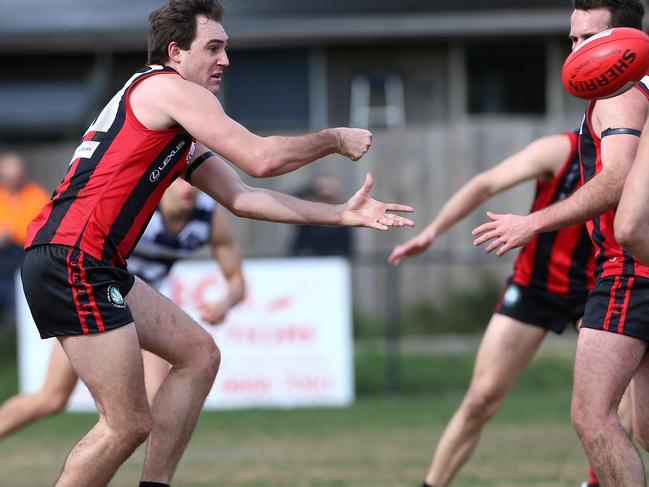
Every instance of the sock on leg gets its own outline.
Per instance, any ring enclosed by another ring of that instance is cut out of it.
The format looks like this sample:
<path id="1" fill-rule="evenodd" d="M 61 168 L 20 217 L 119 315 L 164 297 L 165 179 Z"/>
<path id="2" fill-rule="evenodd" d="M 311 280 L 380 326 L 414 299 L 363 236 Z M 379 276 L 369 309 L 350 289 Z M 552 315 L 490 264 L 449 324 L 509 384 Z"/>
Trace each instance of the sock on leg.
<path id="1" fill-rule="evenodd" d="M 139 485 L 139 487 L 171 487 L 167 484 L 161 483 L 159 482 L 141 481 Z"/>

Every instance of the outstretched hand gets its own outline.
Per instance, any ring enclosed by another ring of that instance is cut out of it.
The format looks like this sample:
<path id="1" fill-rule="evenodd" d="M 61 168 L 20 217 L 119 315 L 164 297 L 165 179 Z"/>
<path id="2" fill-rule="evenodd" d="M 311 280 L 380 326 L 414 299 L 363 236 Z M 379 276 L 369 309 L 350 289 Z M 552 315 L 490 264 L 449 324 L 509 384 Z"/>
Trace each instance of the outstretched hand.
<path id="1" fill-rule="evenodd" d="M 388 262 L 393 265 L 397 265 L 405 258 L 409 258 L 414 257 L 422 253 L 430 247 L 434 240 L 434 235 L 427 229 L 402 244 L 396 246 L 388 258 Z"/>
<path id="2" fill-rule="evenodd" d="M 496 255 L 501 256 L 513 248 L 521 247 L 530 241 L 531 238 L 535 236 L 535 232 L 529 216 L 523 216 L 508 214 L 504 215 L 487 212 L 487 215 L 491 221 L 476 228 L 471 233 L 477 237 L 474 241 L 474 245 L 479 246 L 490 240 L 493 240 L 485 249 L 485 253 L 490 253 L 497 249 Z"/>
<path id="3" fill-rule="evenodd" d="M 371 173 L 367 173 L 365 181 L 362 187 L 343 205 L 342 222 L 342 226 L 351 226 L 372 228 L 377 230 L 386 231 L 391 227 L 414 227 L 414 223 L 409 219 L 387 212 L 414 212 L 413 208 L 407 205 L 382 203 L 370 197 L 370 193 L 373 183 L 373 179 Z"/>

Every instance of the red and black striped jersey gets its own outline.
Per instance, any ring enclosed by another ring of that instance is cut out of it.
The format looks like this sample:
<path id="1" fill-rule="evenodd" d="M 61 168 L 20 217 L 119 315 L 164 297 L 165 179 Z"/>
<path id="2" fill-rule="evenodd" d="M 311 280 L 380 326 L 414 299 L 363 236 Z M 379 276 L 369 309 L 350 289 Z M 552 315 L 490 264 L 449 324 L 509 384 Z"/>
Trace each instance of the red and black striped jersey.
<path id="1" fill-rule="evenodd" d="M 595 273 L 596 277 L 600 277 L 624 275 L 636 275 L 649 278 L 649 267 L 641 264 L 619 245 L 614 236 L 614 227 L 615 209 L 612 209 L 590 220 L 587 224 L 591 239 L 595 247 L 596 269 Z M 601 138 L 592 130 L 591 117 L 597 101 L 591 101 L 588 105 L 582 124 L 579 139 L 579 147 L 582 181 L 587 182 L 601 172 L 603 168 L 601 156 Z M 649 76 L 645 76 L 642 80 L 634 89 L 639 89 L 649 100 Z"/>
<path id="2" fill-rule="evenodd" d="M 563 295 L 575 292 L 582 292 L 591 288 L 594 282 L 593 272 L 594 268 L 593 248 L 585 225 L 581 224 L 556 231 L 539 234 L 530 240 L 522 249 L 515 263 L 513 281 L 521 285 Z M 560 173 L 548 181 L 537 180 L 536 193 L 531 212 L 538 211 L 568 196 L 580 186 L 580 171 L 577 144 L 577 130 L 563 133 L 571 140 L 571 152 Z"/>
<path id="3" fill-rule="evenodd" d="M 57 244 L 75 247 L 104 262 L 123 267 L 126 259 L 139 239 L 158 204 L 163 192 L 175 178 L 185 170 L 193 152 L 194 142 L 191 136 L 180 127 L 154 131 L 146 128 L 136 119 L 129 102 L 130 90 L 138 83 L 151 76 L 162 75 L 180 76 L 172 67 L 150 66 L 135 73 L 105 107 L 87 131 L 75 152 L 66 174 L 49 201 L 29 226 L 25 248 L 46 244 Z"/>

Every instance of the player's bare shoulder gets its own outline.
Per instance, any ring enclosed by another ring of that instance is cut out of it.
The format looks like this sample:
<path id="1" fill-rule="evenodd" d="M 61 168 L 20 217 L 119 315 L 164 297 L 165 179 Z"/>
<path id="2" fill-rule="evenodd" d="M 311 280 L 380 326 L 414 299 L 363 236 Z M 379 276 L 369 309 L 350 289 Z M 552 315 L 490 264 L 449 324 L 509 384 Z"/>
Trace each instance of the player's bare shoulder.
<path id="1" fill-rule="evenodd" d="M 134 86 L 129 95 L 130 106 L 137 119 L 147 128 L 153 130 L 163 130 L 173 127 L 176 123 L 170 113 L 170 107 L 177 102 L 178 95 L 191 89 L 196 85 L 184 79 L 178 73 L 170 72 L 163 75 L 157 75 L 148 77 Z"/>
<path id="2" fill-rule="evenodd" d="M 621 127 L 641 130 L 646 120 L 649 113 L 649 99 L 642 89 L 638 88 L 633 88 L 618 96 L 611 98 L 597 101 L 592 113 L 592 118 L 593 128 L 599 133 L 608 128 L 613 127 Z"/>

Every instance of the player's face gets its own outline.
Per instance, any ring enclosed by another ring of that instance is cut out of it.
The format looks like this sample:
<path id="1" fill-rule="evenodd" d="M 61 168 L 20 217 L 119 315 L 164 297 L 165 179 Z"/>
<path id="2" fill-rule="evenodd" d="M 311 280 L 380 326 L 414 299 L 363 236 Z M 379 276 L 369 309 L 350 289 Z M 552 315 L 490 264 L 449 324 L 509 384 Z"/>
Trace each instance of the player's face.
<path id="1" fill-rule="evenodd" d="M 12 154 L 6 154 L 0 158 L 0 186 L 3 186 L 13 191 L 17 190 L 23 182 L 25 174 L 25 169 L 23 161 L 16 155 Z"/>
<path id="2" fill-rule="evenodd" d="M 571 16 L 571 27 L 569 37 L 572 43 L 572 49 L 573 51 L 589 38 L 598 33 L 611 28 L 611 12 L 605 8 L 596 8 L 589 10 L 574 10 Z"/>
<path id="3" fill-rule="evenodd" d="M 187 79 L 201 85 L 216 95 L 220 90 L 221 80 L 223 72 L 229 65 L 229 60 L 226 51 L 228 36 L 220 23 L 208 19 L 204 16 L 198 15 L 196 21 L 196 36 L 188 51 L 182 51 L 181 60 L 179 67 L 180 74 Z"/>

